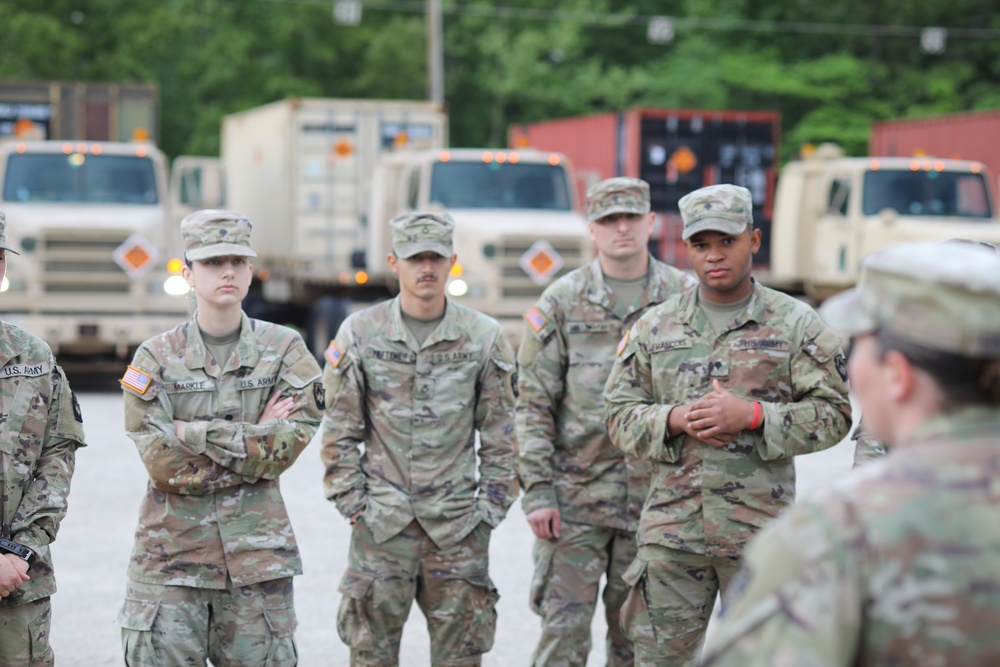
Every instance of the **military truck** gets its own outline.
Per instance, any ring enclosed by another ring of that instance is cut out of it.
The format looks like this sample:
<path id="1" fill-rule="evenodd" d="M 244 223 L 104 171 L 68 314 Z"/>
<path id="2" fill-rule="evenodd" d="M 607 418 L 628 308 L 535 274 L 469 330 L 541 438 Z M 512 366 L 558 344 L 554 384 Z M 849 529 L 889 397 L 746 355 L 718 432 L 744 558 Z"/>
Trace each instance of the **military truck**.
<path id="1" fill-rule="evenodd" d="M 226 175 L 227 205 L 246 213 L 254 223 L 255 281 L 244 308 L 255 316 L 302 327 L 313 350 L 321 353 L 350 309 L 387 297 L 399 288 L 384 259 L 390 248 L 387 222 L 396 215 L 409 210 L 447 210 L 456 220 L 455 245 L 459 260 L 446 289 L 453 298 L 500 319 L 510 333 L 521 332 L 520 317 L 550 281 L 589 260 L 589 236 L 577 204 L 570 165 L 564 156 L 552 153 L 447 148 L 447 116 L 436 104 L 420 101 L 288 99 L 227 116 L 222 125 L 221 164 Z"/>
<path id="2" fill-rule="evenodd" d="M 190 200 L 203 183 L 179 175 L 198 160 L 176 162 L 178 195 L 173 198 L 169 189 L 167 160 L 150 139 L 155 135 L 158 98 L 156 86 L 61 82 L 0 82 L 0 208 L 8 218 L 8 240 L 22 255 L 9 263 L 0 301 L 6 320 L 23 326 L 46 339 L 63 363 L 108 361 L 118 367 L 141 341 L 180 322 L 190 311 L 180 273 L 180 234 L 174 217 L 183 213 L 170 207 L 171 198 Z M 201 205 L 203 192 L 191 203 Z"/>
<path id="3" fill-rule="evenodd" d="M 991 176 L 982 162 L 923 157 L 845 157 L 839 146 L 824 143 L 806 158 L 790 161 L 782 170 L 778 179 L 772 223 L 770 271 L 762 274 L 763 281 L 789 291 L 803 291 L 817 301 L 853 285 L 858 278 L 860 260 L 869 253 L 892 244 L 909 241 L 966 238 L 1000 244 L 1000 228 L 990 190 Z"/>

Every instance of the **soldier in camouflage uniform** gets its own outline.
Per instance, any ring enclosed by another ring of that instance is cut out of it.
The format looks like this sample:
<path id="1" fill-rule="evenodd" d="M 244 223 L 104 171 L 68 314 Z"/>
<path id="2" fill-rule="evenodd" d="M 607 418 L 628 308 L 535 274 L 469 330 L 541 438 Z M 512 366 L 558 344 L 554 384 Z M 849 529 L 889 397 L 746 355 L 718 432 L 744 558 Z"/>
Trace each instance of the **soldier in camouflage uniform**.
<path id="1" fill-rule="evenodd" d="M 248 318 L 241 307 L 251 281 L 250 221 L 238 212 L 209 210 L 191 214 L 181 222 L 186 247 L 184 277 L 195 293 L 197 309 L 193 319 L 142 344 L 122 380 L 125 397 L 125 425 L 150 476 L 141 507 L 124 606 L 119 616 L 126 664 L 135 667 L 205 664 L 206 657 L 216 666 L 296 665 L 292 576 L 302 572 L 298 548 L 279 488 L 279 475 L 291 466 L 319 428 L 324 404 L 320 367 L 298 334 L 288 328 Z"/>
<path id="2" fill-rule="evenodd" d="M 615 357 L 615 349 L 625 330 L 653 305 L 697 283 L 693 278 L 648 256 L 647 244 L 653 222 L 647 182 L 632 178 L 611 178 L 596 185 L 587 192 L 589 230 L 599 256 L 589 265 L 575 270 L 547 288 L 538 303 L 525 314 L 526 328 L 519 351 L 520 380 L 517 414 L 519 450 L 518 472 L 525 494 L 521 504 L 536 537 L 533 553 L 535 569 L 530 598 L 532 609 L 542 617 L 542 634 L 532 662 L 535 666 L 570 667 L 585 664 L 591 645 L 590 627 L 602 576 L 607 576 L 603 597 L 608 624 L 607 663 L 616 667 L 633 664 L 632 644 L 621 632 L 618 616 L 628 590 L 621 577 L 636 554 L 635 536 L 640 510 L 649 488 L 649 463 L 623 454 L 610 443 L 603 417 L 603 386 Z"/>
<path id="3" fill-rule="evenodd" d="M 838 483 L 826 494 L 795 506 L 751 543 L 733 598 L 726 602 L 720 624 L 705 650 L 705 665 L 743 667 L 785 665 L 828 667 L 862 665 L 927 666 L 1000 665 L 1000 536 L 998 483 L 1000 468 L 1000 258 L 972 245 L 924 243 L 899 245 L 866 258 L 857 288 L 827 301 L 820 311 L 829 324 L 854 337 L 848 372 L 872 434 L 890 445 L 890 454 Z"/>
<path id="4" fill-rule="evenodd" d="M 866 427 L 863 419 L 860 419 L 853 438 L 856 444 L 853 467 L 856 468 L 869 462 L 880 459 L 886 455 L 886 448 Z M 949 239 L 948 243 L 962 243 L 984 248 L 1000 256 L 1000 249 L 990 243 L 976 240 L 961 238 Z"/>
<path id="5" fill-rule="evenodd" d="M 755 283 L 751 273 L 752 255 L 760 245 L 760 231 L 752 227 L 750 191 L 730 184 L 700 188 L 679 201 L 688 253 L 700 280 L 699 288 L 671 298 L 648 312 L 626 334 L 606 387 L 608 426 L 612 441 L 627 453 L 653 461 L 654 469 L 650 493 L 643 508 L 638 533 L 639 554 L 624 577 L 632 588 L 622 610 L 622 624 L 636 647 L 637 665 L 686 666 L 695 657 L 720 588 L 724 597 L 747 540 L 793 501 L 795 488 L 793 456 L 830 448 L 848 434 L 851 422 L 844 357 L 838 336 L 824 326 L 815 312 L 803 302 Z"/>
<path id="6" fill-rule="evenodd" d="M 0 665 L 45 666 L 55 664 L 49 640 L 51 610 L 50 597 L 56 590 L 52 559 L 49 546 L 55 539 L 61 520 L 65 515 L 77 448 L 85 445 L 80 408 L 61 370 L 45 341 L 11 324 L 0 321 L 0 481 L 4 487 L 0 491 L 0 621 Z M 18 254 L 7 242 L 5 234 L 6 222 L 4 213 L 0 211 L 0 281 L 5 273 L 7 252 Z"/>
<path id="7" fill-rule="evenodd" d="M 323 433 L 324 486 L 326 495 L 353 524 L 348 566 L 340 585 L 341 601 L 337 622 L 339 636 L 351 649 L 351 665 L 397 665 L 402 627 L 415 600 L 428 620 L 432 665 L 479 665 L 494 641 L 497 593 L 488 573 L 489 532 L 499 524 L 514 498 L 514 357 L 495 320 L 447 299 L 444 286 L 455 259 L 452 243 L 453 222 L 446 214 L 410 213 L 391 221 L 393 253 L 387 258 L 401 285 L 398 297 L 349 316 L 327 349 L 324 379 L 329 403 Z M 476 430 L 480 433 L 478 481 L 476 473 Z"/>

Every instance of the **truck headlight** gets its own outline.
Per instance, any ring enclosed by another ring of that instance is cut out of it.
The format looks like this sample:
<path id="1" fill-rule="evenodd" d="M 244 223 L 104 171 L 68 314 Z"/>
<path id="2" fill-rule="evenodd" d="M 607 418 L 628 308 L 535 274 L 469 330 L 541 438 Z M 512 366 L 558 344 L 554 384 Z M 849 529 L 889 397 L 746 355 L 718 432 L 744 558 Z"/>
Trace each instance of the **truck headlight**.
<path id="1" fill-rule="evenodd" d="M 449 282 L 447 289 L 449 294 L 454 297 L 461 297 L 466 295 L 469 290 L 468 284 L 464 280 L 458 279 L 454 279 Z"/>
<path id="2" fill-rule="evenodd" d="M 181 296 L 188 293 L 190 288 L 183 277 L 179 275 L 175 275 L 168 278 L 163 284 L 163 288 L 166 293 L 172 296 Z"/>

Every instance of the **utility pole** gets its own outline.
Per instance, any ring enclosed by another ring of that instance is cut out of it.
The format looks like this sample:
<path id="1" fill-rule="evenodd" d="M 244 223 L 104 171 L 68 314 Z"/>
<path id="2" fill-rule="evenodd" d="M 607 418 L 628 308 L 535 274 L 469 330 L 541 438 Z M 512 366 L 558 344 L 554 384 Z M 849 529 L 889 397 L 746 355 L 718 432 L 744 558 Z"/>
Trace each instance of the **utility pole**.
<path id="1" fill-rule="evenodd" d="M 443 106 L 444 100 L 444 88 L 442 28 L 442 19 L 441 0 L 427 0 L 426 12 L 428 52 L 428 94 L 429 100 Z"/>

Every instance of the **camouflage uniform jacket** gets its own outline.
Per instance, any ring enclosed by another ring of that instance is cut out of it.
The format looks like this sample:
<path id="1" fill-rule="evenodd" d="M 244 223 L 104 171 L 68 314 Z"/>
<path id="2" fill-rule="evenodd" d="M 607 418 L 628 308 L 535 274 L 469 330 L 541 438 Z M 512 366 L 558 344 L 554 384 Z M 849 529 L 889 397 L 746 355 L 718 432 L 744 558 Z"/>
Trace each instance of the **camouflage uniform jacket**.
<path id="1" fill-rule="evenodd" d="M 10 596 L 0 601 L 0 608 L 9 608 L 52 595 L 56 587 L 49 545 L 55 540 L 60 523 L 66 512 L 71 480 L 75 466 L 75 450 L 85 444 L 79 405 L 47 344 L 41 339 L 13 325 L 0 322 L 0 462 L 0 479 L 2 483 L 2 537 L 31 548 L 36 554 L 28 572 L 30 580 Z"/>
<path id="2" fill-rule="evenodd" d="M 624 333 L 648 308 L 696 284 L 695 278 L 650 257 L 647 284 L 638 307 L 622 320 L 613 311 L 616 299 L 605 283 L 599 259 L 570 273 L 547 288 L 533 310 L 526 315 L 527 326 L 519 351 L 519 391 L 517 415 L 519 451 L 518 471 L 525 494 L 521 503 L 526 514 L 541 508 L 558 508 L 562 518 L 575 522 L 635 531 L 649 485 L 651 465 L 644 460 L 625 455 L 611 444 L 604 421 L 603 387 L 615 359 L 615 350 Z"/>
<path id="3" fill-rule="evenodd" d="M 739 557 L 748 538 L 793 501 L 795 488 L 793 456 L 829 448 L 847 435 L 851 421 L 845 363 L 838 337 L 823 326 L 816 312 L 799 300 L 756 284 L 747 308 L 717 336 L 698 304 L 698 289 L 675 296 L 649 311 L 629 332 L 606 385 L 609 433 L 613 442 L 625 452 L 655 461 L 654 477 L 640 520 L 638 544 L 652 544 L 710 556 Z M 674 406 L 690 404 L 711 391 L 713 379 L 741 398 L 762 403 L 765 419 L 763 429 L 742 432 L 724 448 L 712 447 L 684 433 L 666 438 L 667 417 Z"/>
<path id="4" fill-rule="evenodd" d="M 886 447 L 866 429 L 862 418 L 857 425 L 853 438 L 855 442 L 855 450 L 853 464 L 855 468 L 870 462 L 883 458 L 886 454 Z"/>
<path id="5" fill-rule="evenodd" d="M 449 300 L 443 320 L 419 348 L 402 319 L 398 297 L 351 315 L 343 324 L 328 351 L 324 380 L 329 401 L 323 432 L 322 458 L 326 468 L 324 491 L 346 518 L 361 510 L 378 544 L 390 539 L 415 519 L 441 549 L 454 546 L 482 520 L 496 528 L 514 499 L 514 438 L 513 353 L 495 320 Z M 478 484 L 476 477 L 475 430 L 480 432 Z"/>
<path id="6" fill-rule="evenodd" d="M 1000 665 L 1000 642 L 995 638 L 1000 621 L 1000 524 L 996 519 L 1000 504 L 1000 418 L 995 408 L 967 408 L 924 422 L 907 445 L 893 449 L 883 461 L 871 463 L 838 483 L 824 495 L 796 505 L 753 540 L 717 630 L 706 648 L 706 663 L 714 667 L 737 666 L 807 665 L 821 667 L 864 665 Z"/>
<path id="7" fill-rule="evenodd" d="M 243 314 L 239 343 L 223 369 L 210 357 L 194 319 L 140 345 L 132 365 L 149 377 L 149 385 L 142 394 L 124 384 L 126 430 L 136 445 L 150 478 L 141 509 L 128 577 L 145 583 L 224 589 L 228 575 L 238 587 L 301 573 L 301 559 L 279 487 L 278 476 L 289 468 L 314 435 L 322 419 L 323 395 L 319 366 L 298 334 L 284 327 L 249 318 Z M 275 392 L 296 397 L 298 409 L 289 418 L 257 424 L 268 400 Z M 183 440 L 177 438 L 173 420 L 187 421 Z"/>

